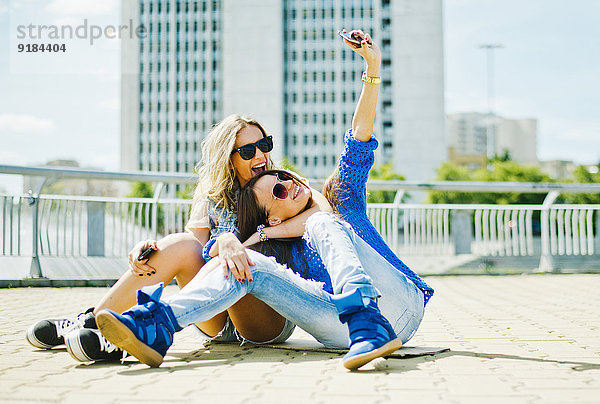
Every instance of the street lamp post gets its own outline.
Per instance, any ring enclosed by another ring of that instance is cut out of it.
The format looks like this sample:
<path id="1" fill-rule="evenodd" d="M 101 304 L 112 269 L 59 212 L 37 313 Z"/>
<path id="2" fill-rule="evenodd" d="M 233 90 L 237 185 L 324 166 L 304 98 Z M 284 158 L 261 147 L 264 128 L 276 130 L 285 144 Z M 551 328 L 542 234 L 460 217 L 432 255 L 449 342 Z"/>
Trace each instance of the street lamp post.
<path id="1" fill-rule="evenodd" d="M 493 89 L 494 79 L 494 50 L 505 47 L 501 44 L 497 43 L 487 43 L 479 45 L 479 49 L 486 49 L 487 90 L 487 108 L 488 106 L 486 132 L 487 150 L 488 158 L 492 158 L 497 154 L 496 147 L 496 143 L 495 128 L 493 120 L 493 110 L 494 88 Z"/>

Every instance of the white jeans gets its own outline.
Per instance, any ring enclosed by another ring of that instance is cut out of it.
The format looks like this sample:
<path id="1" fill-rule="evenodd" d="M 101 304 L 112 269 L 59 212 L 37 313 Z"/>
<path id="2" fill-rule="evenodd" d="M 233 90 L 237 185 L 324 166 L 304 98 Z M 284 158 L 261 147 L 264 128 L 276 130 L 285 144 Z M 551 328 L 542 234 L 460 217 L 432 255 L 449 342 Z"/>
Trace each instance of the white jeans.
<path id="1" fill-rule="evenodd" d="M 348 328 L 340 322 L 337 311 L 328 292 L 324 291 L 320 283 L 302 278 L 283 265 L 277 263 L 274 259 L 248 249 L 248 254 L 256 265 L 252 267 L 253 282 L 239 282 L 233 277 L 225 278 L 216 261 L 209 262 L 197 276 L 177 294 L 165 300 L 171 307 L 180 326 L 184 327 L 193 323 L 205 321 L 226 310 L 247 294 L 252 294 L 270 306 L 289 320 L 309 333 L 326 347 L 345 348 L 349 346 Z M 415 334 L 424 314 L 424 294 L 402 273 L 393 266 L 357 235 L 347 223 L 328 213 L 318 213 L 311 216 L 306 224 L 306 231 L 311 244 L 320 255 L 330 275 L 335 293 L 347 292 L 359 288 L 364 296 L 381 296 L 378 302 L 382 314 L 387 318 L 399 338 L 405 343 Z"/>

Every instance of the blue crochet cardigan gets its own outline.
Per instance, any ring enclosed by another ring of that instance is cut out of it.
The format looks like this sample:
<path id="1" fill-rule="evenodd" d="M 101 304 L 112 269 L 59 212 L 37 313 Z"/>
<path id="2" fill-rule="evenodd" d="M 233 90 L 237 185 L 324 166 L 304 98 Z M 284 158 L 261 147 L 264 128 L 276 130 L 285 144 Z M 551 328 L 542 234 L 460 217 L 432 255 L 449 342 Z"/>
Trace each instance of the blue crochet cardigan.
<path id="1" fill-rule="evenodd" d="M 356 141 L 350 128 L 345 134 L 345 148 L 341 155 L 338 167 L 339 172 L 340 190 L 338 212 L 351 226 L 360 237 L 383 256 L 391 264 L 413 282 L 424 293 L 424 303 L 426 304 L 435 291 L 421 278 L 401 261 L 389 247 L 369 220 L 366 211 L 366 184 L 370 170 L 374 163 L 374 150 L 379 146 L 377 141 L 373 136 L 369 142 Z M 299 243 L 293 243 L 292 248 L 293 263 L 291 269 L 302 277 L 324 283 L 323 289 L 332 294 L 333 290 L 331 279 L 320 257 L 306 239 Z M 207 254 L 215 239 L 211 239 L 204 249 L 203 254 L 208 261 L 211 257 Z"/>
<path id="2" fill-rule="evenodd" d="M 369 220 L 366 211 L 366 184 L 370 170 L 374 163 L 374 150 L 379 146 L 377 141 L 373 136 L 369 142 L 356 141 L 350 128 L 345 134 L 345 148 L 341 155 L 338 167 L 341 192 L 339 196 L 340 204 L 337 208 L 338 212 L 351 226 L 358 235 L 415 284 L 424 293 L 424 303 L 426 304 L 435 291 L 420 277 L 399 259 L 386 243 Z M 330 277 L 320 257 L 306 241 L 300 246 L 301 251 L 294 251 L 294 270 L 304 277 L 325 283 L 323 288 L 332 294 L 332 286 Z M 298 268 L 305 268 L 304 274 Z"/>

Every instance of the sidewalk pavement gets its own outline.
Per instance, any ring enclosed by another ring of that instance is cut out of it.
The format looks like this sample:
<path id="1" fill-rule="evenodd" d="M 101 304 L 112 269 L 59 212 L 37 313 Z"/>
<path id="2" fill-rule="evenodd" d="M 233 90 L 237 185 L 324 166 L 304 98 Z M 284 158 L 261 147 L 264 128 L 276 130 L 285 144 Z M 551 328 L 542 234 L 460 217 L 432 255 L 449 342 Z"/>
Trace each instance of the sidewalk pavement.
<path id="1" fill-rule="evenodd" d="M 450 348 L 449 352 L 413 358 L 379 360 L 364 371 L 350 372 L 343 368 L 339 354 L 219 344 L 204 350 L 192 328 L 179 334 L 163 365 L 156 370 L 129 359 L 123 364 L 83 364 L 75 362 L 63 348 L 46 351 L 33 349 L 25 340 L 25 329 L 38 319 L 77 312 L 92 305 L 106 292 L 106 288 L 32 288 L 0 289 L 0 402 L 160 402 L 279 403 L 283 402 L 352 403 L 406 402 L 485 403 L 599 403 L 600 397 L 600 275 L 523 275 L 519 276 L 484 276 L 428 277 L 428 281 L 437 291 L 428 305 L 425 320 L 410 346 L 444 346 Z M 296 331 L 294 338 L 311 338 L 302 332 Z M 167 293 L 176 293 L 176 287 L 170 286 Z"/>

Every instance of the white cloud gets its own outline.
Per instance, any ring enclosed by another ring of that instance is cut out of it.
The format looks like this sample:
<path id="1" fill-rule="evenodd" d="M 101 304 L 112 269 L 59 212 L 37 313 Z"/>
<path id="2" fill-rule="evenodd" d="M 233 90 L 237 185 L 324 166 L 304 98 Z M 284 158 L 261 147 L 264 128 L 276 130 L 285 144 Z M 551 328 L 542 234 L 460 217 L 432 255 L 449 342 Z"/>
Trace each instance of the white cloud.
<path id="1" fill-rule="evenodd" d="M 100 168 L 110 170 L 118 170 L 120 158 L 119 154 L 117 150 L 110 150 L 109 152 L 92 155 L 88 156 L 85 163 L 87 166 Z"/>
<path id="2" fill-rule="evenodd" d="M 6 175 L 0 174 L 0 192 L 5 192 L 11 194 L 21 194 L 23 187 L 23 177 L 15 175 Z"/>
<path id="3" fill-rule="evenodd" d="M 445 93 L 446 113 L 473 112 L 485 112 L 487 108 L 484 97 L 480 92 L 471 90 L 473 91 L 463 92 L 446 91 Z"/>
<path id="4" fill-rule="evenodd" d="M 72 27 L 73 30 L 75 30 L 77 26 L 82 24 L 82 20 L 79 18 L 72 16 L 61 16 L 53 20 L 51 25 L 54 25 L 58 27 L 62 27 L 67 26 Z M 66 31 L 67 33 L 70 31 Z"/>
<path id="5" fill-rule="evenodd" d="M 41 134 L 50 133 L 54 131 L 56 127 L 53 121 L 31 115 L 23 114 L 16 114 L 6 113 L 4 114 L 0 114 L 0 131 L 4 132 L 24 134 L 25 133 L 39 133 Z"/>
<path id="6" fill-rule="evenodd" d="M 538 155 L 541 160 L 560 159 L 565 159 L 572 160 L 579 164 L 594 164 L 600 161 L 600 123 L 588 121 L 569 119 L 565 119 L 547 116 L 539 120 L 538 137 Z"/>
<path id="7" fill-rule="evenodd" d="M 117 0 L 52 0 L 45 8 L 46 11 L 54 14 L 83 16 L 98 15 L 103 15 L 108 14 L 116 10 L 119 3 Z"/>
<path id="8" fill-rule="evenodd" d="M 98 103 L 98 107 L 104 109 L 114 111 L 116 111 L 120 109 L 120 99 L 115 97 L 113 98 L 109 98 L 101 100 Z"/>
<path id="9" fill-rule="evenodd" d="M 26 163 L 26 162 L 22 154 L 14 150 L 0 150 L 0 161 L 4 164 L 21 165 Z"/>
<path id="10" fill-rule="evenodd" d="M 562 140 L 570 140 L 578 142 L 591 142 L 600 143 L 600 122 L 590 122 L 580 121 L 564 120 L 548 119 L 548 124 L 553 128 L 552 132 L 555 133 L 555 137 Z"/>

